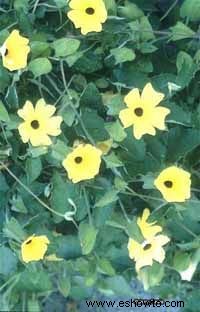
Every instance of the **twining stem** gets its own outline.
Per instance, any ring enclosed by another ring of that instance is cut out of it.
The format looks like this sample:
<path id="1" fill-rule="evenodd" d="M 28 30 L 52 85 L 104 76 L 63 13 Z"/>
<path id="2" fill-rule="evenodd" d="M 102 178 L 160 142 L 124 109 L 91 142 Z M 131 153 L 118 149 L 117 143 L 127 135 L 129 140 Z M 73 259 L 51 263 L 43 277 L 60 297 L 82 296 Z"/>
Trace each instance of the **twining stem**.
<path id="1" fill-rule="evenodd" d="M 141 198 L 142 200 L 149 199 L 156 200 L 162 202 L 163 204 L 166 203 L 163 199 L 147 195 L 140 194 L 136 192 L 129 187 L 127 185 L 126 189 L 130 191 L 129 192 L 136 196 L 137 197 Z"/>
<path id="2" fill-rule="evenodd" d="M 127 214 L 124 206 L 121 200 L 122 199 L 118 199 L 119 204 L 121 208 L 123 214 L 127 222 L 130 223 L 131 222 Z"/>
<path id="3" fill-rule="evenodd" d="M 90 206 L 86 190 L 85 191 L 85 187 L 83 187 L 83 191 L 86 204 L 87 211 L 88 213 L 89 222 L 91 226 L 93 226 L 93 222 L 91 213 L 90 208 Z"/>
<path id="4" fill-rule="evenodd" d="M 65 218 L 64 215 L 58 212 L 57 212 L 50 207 L 32 192 L 23 182 L 19 180 L 13 172 L 1 161 L 0 160 L 0 165 L 7 171 L 10 176 L 12 176 L 15 181 L 27 192 L 38 202 L 45 208 L 50 211 L 54 214 L 63 218 Z"/>

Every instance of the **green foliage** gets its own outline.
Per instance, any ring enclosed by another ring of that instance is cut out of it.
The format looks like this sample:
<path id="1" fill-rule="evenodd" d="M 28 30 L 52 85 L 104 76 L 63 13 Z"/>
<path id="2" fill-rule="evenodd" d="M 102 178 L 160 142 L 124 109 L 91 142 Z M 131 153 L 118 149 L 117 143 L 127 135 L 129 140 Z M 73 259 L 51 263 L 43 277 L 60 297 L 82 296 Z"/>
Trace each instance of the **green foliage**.
<path id="1" fill-rule="evenodd" d="M 50 301 L 53 310 L 58 311 L 65 299 L 78 301 L 92 296 L 93 288 L 106 295 L 133 297 L 130 280 L 137 277 L 144 286 L 163 298 L 177 297 L 185 300 L 185 311 L 199 312 L 199 265 L 190 282 L 182 282 L 180 272 L 188 268 L 191 261 L 199 262 L 200 234 L 199 226 L 200 218 L 200 161 L 200 116 L 199 93 L 200 61 L 199 32 L 200 0 L 169 1 L 141 0 L 104 0 L 109 17 L 103 25 L 103 31 L 82 35 L 68 18 L 69 1 L 63 0 L 38 1 L 18 0 L 2 0 L 0 7 L 0 45 L 1 47 L 13 29 L 18 29 L 23 36 L 29 39 L 30 51 L 26 68 L 16 71 L 9 71 L 4 65 L 0 54 L 0 261 L 0 275 L 2 307 L 5 311 L 42 311 L 44 303 L 47 308 Z M 124 128 L 119 118 L 119 112 L 126 108 L 124 99 L 128 92 L 134 88 L 143 89 L 148 82 L 165 95 L 161 105 L 170 109 L 170 113 L 167 117 L 165 131 L 156 130 L 156 136 L 144 135 L 139 141 L 133 137 L 133 127 Z M 62 116 L 61 135 L 52 138 L 52 145 L 34 147 L 30 143 L 24 144 L 19 136 L 18 125 L 24 121 L 16 114 L 28 99 L 34 104 L 42 97 L 47 103 L 55 106 L 57 115 Z M 154 261 L 153 266 L 145 266 L 138 274 L 134 269 L 136 264 L 129 258 L 127 246 L 129 237 L 141 243 L 145 240 L 136 221 L 142 213 L 145 207 L 150 209 L 152 222 L 156 221 L 172 240 L 164 248 L 167 256 L 162 264 Z M 61 163 L 79 142 L 105 147 L 99 172 L 93 179 L 73 184 Z M 192 187 L 191 198 L 182 203 L 166 203 L 154 185 L 154 181 L 161 170 L 174 164 L 191 173 Z M 28 237 L 34 235 L 47 235 L 50 243 L 44 259 L 37 262 L 23 263 L 20 244 Z"/>

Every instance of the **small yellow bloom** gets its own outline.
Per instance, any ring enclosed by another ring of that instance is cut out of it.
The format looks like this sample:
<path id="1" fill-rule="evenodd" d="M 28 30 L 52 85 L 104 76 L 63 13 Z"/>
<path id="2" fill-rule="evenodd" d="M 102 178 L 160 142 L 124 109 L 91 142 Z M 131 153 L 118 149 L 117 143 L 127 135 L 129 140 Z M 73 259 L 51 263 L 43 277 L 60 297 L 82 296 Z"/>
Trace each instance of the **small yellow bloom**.
<path id="1" fill-rule="evenodd" d="M 27 240 L 22 243 L 21 248 L 21 253 L 23 261 L 27 263 L 31 261 L 38 261 L 42 259 L 43 259 L 48 247 L 49 242 L 50 243 L 46 235 L 36 236 L 33 235 L 29 237 L 28 236 Z"/>
<path id="2" fill-rule="evenodd" d="M 93 146 L 89 144 L 83 145 L 85 144 L 80 144 L 79 146 L 75 148 L 72 152 L 67 155 L 66 159 L 62 163 L 64 167 L 68 173 L 69 179 L 70 179 L 75 183 L 80 182 L 78 181 L 86 180 L 94 178 L 94 176 L 98 174 L 101 162 L 101 157 L 102 153 L 100 150 Z"/>
<path id="3" fill-rule="evenodd" d="M 27 65 L 27 60 L 29 52 L 30 52 L 29 41 L 27 38 L 23 37 L 20 35 L 18 30 L 13 30 L 12 32 L 6 40 L 3 45 L 0 49 L 0 53 L 2 56 L 3 62 L 3 66 L 10 70 L 11 71 L 22 69 L 26 67 Z"/>
<path id="4" fill-rule="evenodd" d="M 45 99 L 41 99 L 36 102 L 36 107 L 34 108 L 31 102 L 27 101 L 22 109 L 18 110 L 18 115 L 25 120 L 19 125 L 18 129 L 23 142 L 26 143 L 30 140 L 30 141 L 33 146 L 51 145 L 52 143 L 51 138 L 50 140 L 49 135 L 53 136 L 57 136 L 61 133 L 60 126 L 62 121 L 62 117 L 58 116 L 53 116 L 56 110 L 55 106 L 51 105 L 47 105 L 44 100 Z"/>
<path id="5" fill-rule="evenodd" d="M 141 218 L 138 218 L 137 223 L 144 237 L 144 242 L 140 243 L 133 239 L 129 238 L 128 246 L 129 256 L 132 259 L 136 262 L 136 271 L 138 272 L 141 268 L 145 266 L 152 265 L 154 260 L 160 263 L 164 262 L 165 256 L 165 252 L 162 246 L 168 243 L 170 239 L 166 236 L 161 234 L 157 235 L 156 234 L 162 231 L 162 227 L 153 224 L 157 222 L 149 223 L 147 221 L 148 216 L 149 218 L 150 213 L 148 209 L 145 209 Z"/>
<path id="6" fill-rule="evenodd" d="M 81 32 L 84 36 L 85 35 L 89 32 L 101 32 L 102 30 L 102 23 L 106 22 L 107 17 L 107 13 L 104 2 L 103 0 L 71 0 L 69 4 L 69 5 L 72 10 L 69 11 L 68 15 L 69 19 L 73 22 L 76 28 L 81 28 Z"/>
<path id="7" fill-rule="evenodd" d="M 161 106 L 157 107 L 157 105 L 164 99 L 164 94 L 157 92 L 153 88 L 150 82 L 144 88 L 142 93 L 140 96 L 139 89 L 135 88 L 127 94 L 124 100 L 128 108 L 124 109 L 120 111 L 119 117 L 124 127 L 125 128 L 129 127 L 133 125 L 133 134 L 136 139 L 140 139 L 145 134 L 156 135 L 155 127 L 161 130 L 165 130 L 165 117 L 170 113 L 169 109 Z"/>
<path id="8" fill-rule="evenodd" d="M 182 169 L 175 166 L 171 166 L 161 172 L 157 178 L 155 179 L 154 184 L 156 187 L 162 194 L 164 198 L 167 202 L 183 202 L 191 197 L 191 174 Z"/>

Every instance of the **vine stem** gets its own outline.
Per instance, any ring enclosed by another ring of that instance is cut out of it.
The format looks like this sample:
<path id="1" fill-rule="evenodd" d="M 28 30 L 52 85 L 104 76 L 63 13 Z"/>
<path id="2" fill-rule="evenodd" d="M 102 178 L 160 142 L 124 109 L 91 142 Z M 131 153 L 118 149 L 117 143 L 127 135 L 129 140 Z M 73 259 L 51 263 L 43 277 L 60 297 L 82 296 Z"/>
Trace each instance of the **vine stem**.
<path id="1" fill-rule="evenodd" d="M 93 226 L 93 222 L 91 213 L 90 206 L 86 190 L 85 191 L 85 187 L 83 187 L 83 191 L 86 204 L 88 215 L 90 225 Z"/>
<path id="2" fill-rule="evenodd" d="M 137 197 L 141 198 L 142 200 L 149 199 L 156 200 L 162 202 L 163 204 L 166 203 L 163 199 L 147 195 L 143 195 L 136 192 L 129 187 L 127 185 L 126 189 L 130 191 L 128 192 L 130 192 Z"/>
<path id="3" fill-rule="evenodd" d="M 45 208 L 54 214 L 63 218 L 65 218 L 66 217 L 62 214 L 58 212 L 57 212 L 50 207 L 44 202 L 28 188 L 22 181 L 18 179 L 14 173 L 1 161 L 0 160 L 0 165 L 7 171 L 10 176 L 12 176 L 15 181 L 27 192 L 36 200 Z"/>

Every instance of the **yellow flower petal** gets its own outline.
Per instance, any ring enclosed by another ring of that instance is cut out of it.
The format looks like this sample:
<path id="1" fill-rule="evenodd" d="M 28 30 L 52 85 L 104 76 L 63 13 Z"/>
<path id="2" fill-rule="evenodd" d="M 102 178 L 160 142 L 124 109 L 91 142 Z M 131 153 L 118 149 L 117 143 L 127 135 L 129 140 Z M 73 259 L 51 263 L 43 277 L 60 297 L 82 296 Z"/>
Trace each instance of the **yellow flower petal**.
<path id="1" fill-rule="evenodd" d="M 149 105 L 150 106 L 154 107 L 158 105 L 163 99 L 164 98 L 164 94 L 158 92 L 154 90 L 154 89 L 151 84 L 152 83 L 147 83 L 143 90 L 141 98 L 142 102 L 143 102 Z"/>
<path id="2" fill-rule="evenodd" d="M 125 109 L 124 109 L 120 111 L 119 116 L 120 119 L 124 127 L 125 128 L 129 127 L 133 124 L 134 120 L 133 118 L 133 114 L 131 114 L 131 112 L 129 108 Z"/>
<path id="3" fill-rule="evenodd" d="M 23 143 L 27 143 L 30 139 L 30 133 L 28 128 L 27 127 L 27 123 L 25 122 L 21 124 L 20 124 L 18 128 L 19 133 L 22 139 Z"/>
<path id="4" fill-rule="evenodd" d="M 155 128 L 154 130 L 153 126 L 147 125 L 144 124 L 142 128 L 142 124 L 138 124 L 138 123 L 134 125 L 133 133 L 135 138 L 139 140 L 140 139 L 141 139 L 144 134 L 149 134 L 154 136 L 156 133 Z"/>
<path id="5" fill-rule="evenodd" d="M 155 178 L 154 184 L 156 187 L 162 194 L 164 198 L 167 202 L 183 202 L 191 197 L 191 184 L 190 173 L 189 173 L 182 169 L 175 166 L 172 166 L 162 171 L 156 179 Z"/>
<path id="6" fill-rule="evenodd" d="M 164 107 L 156 107 L 162 99 L 163 99 L 164 95 L 155 91 L 149 82 L 144 88 L 141 97 L 138 89 L 136 88 L 131 91 L 125 96 L 124 100 L 128 108 L 120 111 L 119 117 L 124 127 L 125 128 L 129 127 L 133 125 L 133 135 L 137 140 L 141 139 L 143 135 L 147 134 L 152 135 L 156 134 L 156 128 L 161 130 L 165 130 L 165 120 L 166 116 L 170 113 L 170 110 Z"/>
<path id="7" fill-rule="evenodd" d="M 143 249 L 142 248 L 140 244 L 136 241 L 130 238 L 129 239 L 128 246 L 129 256 L 132 260 L 133 259 L 137 257 L 140 257 L 141 254 Z"/>
<path id="8" fill-rule="evenodd" d="M 60 126 L 62 122 L 62 117 L 58 116 L 54 116 L 56 117 L 51 117 L 47 123 L 47 132 L 49 135 L 56 136 L 60 134 L 61 132 Z"/>
<path id="9" fill-rule="evenodd" d="M 79 146 L 74 149 L 71 153 L 67 155 L 66 159 L 63 161 L 63 165 L 66 170 L 68 174 L 69 179 L 71 179 L 73 183 L 76 183 L 85 180 L 91 179 L 98 174 L 101 162 L 101 158 L 102 152 L 98 149 L 95 147 L 89 144 L 84 145 L 80 144 Z"/>
<path id="10" fill-rule="evenodd" d="M 43 235 L 39 236 L 33 236 L 35 235 L 28 237 L 27 240 L 22 243 L 21 248 L 21 253 L 23 261 L 27 263 L 31 261 L 38 261 L 43 259 L 48 247 L 49 242 L 50 243 L 47 237 L 48 236 Z"/>
<path id="11" fill-rule="evenodd" d="M 102 23 L 106 22 L 107 17 L 107 13 L 104 2 L 103 0 L 81 0 L 83 1 L 77 0 L 71 0 L 69 4 L 69 5 L 72 10 L 67 13 L 68 17 L 74 24 L 76 28 L 81 28 L 81 32 L 84 36 L 85 35 L 90 32 L 94 31 L 95 32 L 100 32 L 102 29 Z"/>
<path id="12" fill-rule="evenodd" d="M 124 101 L 127 105 L 128 107 L 133 109 L 134 108 L 140 106 L 141 106 L 141 101 L 139 89 L 135 88 L 132 90 L 125 96 Z"/>
<path id="13" fill-rule="evenodd" d="M 12 32 L 6 40 L 3 45 L 5 48 L 6 54 L 5 52 L 2 56 L 3 62 L 3 66 L 10 70 L 10 71 L 22 69 L 26 67 L 27 65 L 27 58 L 30 51 L 30 47 L 28 45 L 29 41 L 28 39 L 21 36 L 20 35 L 18 30 L 13 30 Z"/>
<path id="14" fill-rule="evenodd" d="M 144 238 L 148 240 L 155 236 L 158 233 L 162 231 L 162 227 L 158 226 L 159 225 L 155 225 L 154 226 L 155 222 L 151 223 L 148 223 L 147 220 L 150 214 L 150 213 L 149 209 L 145 209 L 141 218 L 140 217 L 137 219 L 137 223 L 141 231 Z"/>
<path id="15" fill-rule="evenodd" d="M 31 102 L 27 101 L 22 109 L 18 110 L 18 115 L 26 121 L 19 125 L 18 129 L 23 142 L 26 143 L 30 140 L 31 144 L 34 146 L 47 146 L 52 144 L 52 140 L 50 139 L 49 135 L 54 136 L 58 136 L 61 132 L 60 126 L 62 121 L 62 117 L 58 116 L 52 117 L 56 109 L 53 105 L 47 105 L 44 100 L 45 99 L 41 99 L 36 103 L 36 107 L 34 108 Z"/>
<path id="16" fill-rule="evenodd" d="M 19 116 L 25 120 L 30 119 L 30 116 L 34 114 L 34 108 L 31 102 L 30 101 L 26 101 L 26 102 L 23 108 L 18 110 L 18 112 L 17 112 Z"/>

